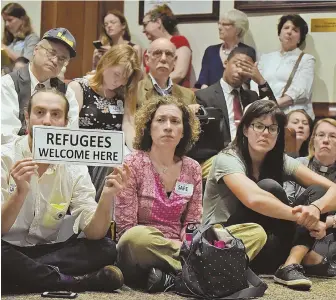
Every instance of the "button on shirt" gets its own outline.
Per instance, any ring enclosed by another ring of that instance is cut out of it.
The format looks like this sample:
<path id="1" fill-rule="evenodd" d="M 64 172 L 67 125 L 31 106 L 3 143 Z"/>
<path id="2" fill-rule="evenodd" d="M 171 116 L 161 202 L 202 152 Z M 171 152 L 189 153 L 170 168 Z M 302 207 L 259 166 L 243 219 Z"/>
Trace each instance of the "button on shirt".
<path id="1" fill-rule="evenodd" d="M 171 92 L 173 85 L 173 83 L 170 77 L 168 79 L 168 84 L 166 88 L 161 88 L 158 84 L 157 82 L 151 74 L 149 72 L 149 75 L 153 84 L 154 87 L 158 94 L 162 96 L 169 95 Z"/>
<path id="2" fill-rule="evenodd" d="M 21 246 L 30 246 L 54 242 L 57 238 L 61 224 L 69 207 L 72 215 L 76 217 L 76 220 L 73 229 L 75 233 L 78 233 L 79 229 L 84 230 L 91 220 L 97 207 L 95 200 L 95 189 L 92 183 L 86 166 L 70 165 L 50 165 L 44 174 L 40 178 L 37 174 L 32 176 L 30 189 L 15 222 L 8 233 L 2 236 L 2 239 L 14 245 Z M 28 136 L 21 136 L 12 142 L 2 146 L 1 161 L 1 204 L 5 203 L 16 190 L 16 183 L 10 175 L 10 170 L 17 161 L 29 157 L 33 157 L 28 145 Z"/>
<path id="3" fill-rule="evenodd" d="M 297 60 L 302 51 L 298 48 L 291 51 L 283 53 L 277 51 L 262 55 L 258 63 L 258 69 L 271 88 L 277 100 L 281 97 L 285 86 Z M 314 117 L 311 96 L 312 98 L 312 88 L 314 77 L 315 58 L 312 55 L 305 53 L 301 60 L 292 82 L 285 94 L 289 96 L 293 99 L 294 104 L 282 110 L 287 113 L 292 110 L 299 109 L 304 109 L 313 119 Z M 252 81 L 250 87 L 258 93 L 258 85 Z"/>
<path id="4" fill-rule="evenodd" d="M 233 140 L 234 139 L 236 135 L 237 127 L 235 123 L 234 117 L 233 104 L 234 98 L 234 94 L 231 92 L 235 89 L 232 87 L 223 80 L 223 78 L 221 78 L 220 82 L 224 95 L 228 112 L 229 121 L 231 140 Z M 237 89 L 239 96 L 240 98 L 240 91 L 241 90 Z"/>
<path id="5" fill-rule="evenodd" d="M 2 129 L 1 132 L 1 144 L 7 143 L 15 139 L 21 127 L 21 122 L 19 118 L 19 106 L 18 95 L 15 89 L 14 83 L 10 75 L 8 74 L 1 78 L 1 120 Z M 76 99 L 74 91 L 68 87 L 66 92 L 66 96 L 69 102 L 69 120 L 68 127 L 74 128 L 78 128 L 78 124 L 79 108 L 78 103 Z M 29 68 L 31 91 L 31 95 L 35 92 L 36 86 L 40 83 L 31 71 L 31 67 L 29 64 Z M 47 88 L 51 87 L 49 79 L 44 82 L 40 82 Z"/>

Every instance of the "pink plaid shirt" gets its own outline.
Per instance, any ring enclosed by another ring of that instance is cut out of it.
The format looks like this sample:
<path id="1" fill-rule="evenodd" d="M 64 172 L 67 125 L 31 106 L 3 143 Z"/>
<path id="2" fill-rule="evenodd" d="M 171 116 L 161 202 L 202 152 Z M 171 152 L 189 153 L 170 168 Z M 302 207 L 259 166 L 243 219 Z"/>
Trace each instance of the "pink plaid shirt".
<path id="1" fill-rule="evenodd" d="M 137 225 L 151 226 L 160 230 L 166 238 L 180 241 L 184 239 L 185 233 L 185 228 L 188 223 L 200 223 L 202 211 L 202 185 L 201 166 L 194 160 L 185 156 L 182 159 L 182 168 L 176 186 L 168 198 L 160 176 L 154 167 L 147 152 L 141 151 L 135 151 L 126 157 L 125 162 L 130 167 L 131 173 L 128 186 L 115 198 L 115 219 L 117 227 L 117 234 L 118 238 L 128 229 Z M 183 195 L 178 188 L 178 184 L 194 188 L 191 194 Z"/>

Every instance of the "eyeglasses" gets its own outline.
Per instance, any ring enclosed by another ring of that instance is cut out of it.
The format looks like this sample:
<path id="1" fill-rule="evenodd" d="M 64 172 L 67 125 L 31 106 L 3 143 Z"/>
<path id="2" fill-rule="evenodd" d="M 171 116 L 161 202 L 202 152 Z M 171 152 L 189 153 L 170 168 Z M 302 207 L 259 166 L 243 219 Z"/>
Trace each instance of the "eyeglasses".
<path id="1" fill-rule="evenodd" d="M 150 22 L 154 22 L 157 20 L 154 18 L 151 19 L 146 22 L 144 22 L 142 23 L 144 30 Z"/>
<path id="2" fill-rule="evenodd" d="M 273 124 L 269 126 L 267 126 L 261 123 L 257 122 L 256 123 L 252 123 L 250 126 L 252 127 L 255 132 L 262 133 L 264 132 L 267 127 L 269 133 L 272 135 L 277 135 L 279 133 L 279 129 L 278 125 Z"/>
<path id="3" fill-rule="evenodd" d="M 174 59 L 175 55 L 175 53 L 171 51 L 167 50 L 162 50 L 158 49 L 151 52 L 151 54 L 152 54 L 154 58 L 161 58 L 164 53 L 165 55 L 167 60 L 170 60 Z"/>
<path id="4" fill-rule="evenodd" d="M 327 134 L 323 132 L 320 132 L 315 135 L 317 139 L 322 140 L 326 139 L 324 138 L 327 137 L 329 141 L 334 142 L 336 142 L 336 135 L 334 134 Z"/>
<path id="5" fill-rule="evenodd" d="M 234 23 L 219 22 L 218 23 L 219 26 L 222 26 L 225 27 L 223 26 L 227 27 L 234 26 Z"/>
<path id="6" fill-rule="evenodd" d="M 67 66 L 69 62 L 70 59 L 66 57 L 57 55 L 56 51 L 52 49 L 48 49 L 48 48 L 42 46 L 42 45 L 38 45 L 46 51 L 46 54 L 49 59 L 52 59 L 56 57 L 57 59 L 58 64 L 62 66 Z"/>

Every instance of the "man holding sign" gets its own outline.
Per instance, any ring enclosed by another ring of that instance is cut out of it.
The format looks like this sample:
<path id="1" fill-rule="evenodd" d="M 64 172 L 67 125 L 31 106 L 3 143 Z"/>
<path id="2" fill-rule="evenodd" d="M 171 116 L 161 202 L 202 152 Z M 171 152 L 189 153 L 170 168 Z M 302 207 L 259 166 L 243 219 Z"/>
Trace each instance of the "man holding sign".
<path id="1" fill-rule="evenodd" d="M 123 285 L 123 276 L 120 270 L 112 265 L 116 258 L 116 245 L 112 240 L 104 238 L 110 225 L 113 212 L 114 197 L 125 187 L 129 176 L 129 170 L 127 166 L 114 169 L 113 173 L 106 177 L 105 184 L 99 203 L 95 203 L 95 191 L 86 166 L 80 166 L 65 164 L 55 165 L 35 162 L 32 158 L 33 125 L 65 127 L 68 121 L 69 104 L 65 96 L 54 89 L 44 89 L 33 95 L 29 101 L 26 116 L 28 135 L 20 137 L 11 143 L 2 147 L 1 161 L 2 207 L 1 215 L 2 253 L 2 288 L 11 291 L 77 290 L 112 291 L 119 288 Z M 85 233 L 86 239 L 71 238 L 67 241 L 62 243 L 55 243 L 62 223 L 68 208 L 76 219 L 73 229 L 76 234 L 81 230 Z"/>

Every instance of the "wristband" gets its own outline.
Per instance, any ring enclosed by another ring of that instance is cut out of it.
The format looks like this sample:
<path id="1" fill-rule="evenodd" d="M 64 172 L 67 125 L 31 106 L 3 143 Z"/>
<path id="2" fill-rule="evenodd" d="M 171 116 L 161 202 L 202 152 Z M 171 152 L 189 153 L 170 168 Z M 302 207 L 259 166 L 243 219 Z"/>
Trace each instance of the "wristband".
<path id="1" fill-rule="evenodd" d="M 312 203 L 310 205 L 315 207 L 319 210 L 320 214 L 321 217 L 322 212 L 321 214 L 321 209 L 316 205 Z"/>

